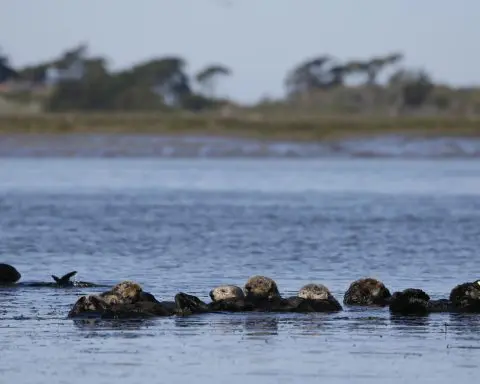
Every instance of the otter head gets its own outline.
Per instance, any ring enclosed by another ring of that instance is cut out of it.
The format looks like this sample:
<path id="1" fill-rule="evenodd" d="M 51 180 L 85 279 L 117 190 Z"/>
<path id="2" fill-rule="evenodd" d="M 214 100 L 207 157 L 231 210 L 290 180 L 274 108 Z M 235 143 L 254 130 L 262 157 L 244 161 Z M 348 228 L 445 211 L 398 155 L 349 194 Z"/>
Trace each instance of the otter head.
<path id="1" fill-rule="evenodd" d="M 468 287 L 465 291 L 465 297 L 469 297 L 471 299 L 476 300 L 480 299 L 480 280 L 476 280 L 478 281 L 473 282 L 473 284 L 470 284 L 466 287 Z"/>
<path id="2" fill-rule="evenodd" d="M 70 311 L 68 317 L 79 315 L 83 313 L 90 312 L 98 312 L 106 310 L 108 308 L 108 304 L 103 299 L 98 296 L 94 295 L 86 295 L 88 296 L 83 296 L 79 298 Z"/>
<path id="3" fill-rule="evenodd" d="M 6 264 L 0 263 L 0 284 L 12 284 L 17 282 L 21 277 L 21 275 L 19 271 L 14 267 L 8 264 Z"/>
<path id="4" fill-rule="evenodd" d="M 424 314 L 428 313 L 428 303 L 430 299 L 429 295 L 421 289 L 408 288 L 400 292 L 394 292 L 391 298 L 389 305 L 390 312 L 400 314 L 406 315 L 413 314 Z"/>
<path id="5" fill-rule="evenodd" d="M 280 293 L 279 293 L 277 285 L 274 280 L 264 276 L 253 276 L 246 283 L 244 288 L 246 297 L 254 299 L 270 299 L 280 298 Z"/>
<path id="6" fill-rule="evenodd" d="M 352 283 L 345 294 L 344 299 L 344 304 L 355 305 L 373 305 L 378 304 L 383 305 L 391 296 L 390 292 L 381 281 L 371 278 L 363 278 Z"/>
<path id="7" fill-rule="evenodd" d="M 312 300 L 328 300 L 332 296 L 331 293 L 327 287 L 321 284 L 308 284 L 299 289 L 298 297 L 305 299 Z"/>
<path id="8" fill-rule="evenodd" d="M 412 288 L 407 288 L 402 291 L 401 294 L 410 299 L 416 299 L 421 300 L 428 301 L 430 300 L 430 296 L 424 291 L 420 289 Z"/>
<path id="9" fill-rule="evenodd" d="M 245 296 L 241 288 L 237 286 L 231 285 L 223 285 L 212 289 L 209 293 L 210 298 L 214 301 L 226 300 L 239 299 L 243 299 Z"/>
<path id="10" fill-rule="evenodd" d="M 208 311 L 208 306 L 202 301 L 198 297 L 181 292 L 180 292 L 175 295 L 176 313 L 180 315 L 186 315 L 195 313 L 199 313 Z"/>
<path id="11" fill-rule="evenodd" d="M 142 288 L 138 283 L 130 281 L 123 281 L 113 287 L 109 294 L 118 298 L 119 302 L 124 304 L 133 303 L 140 300 L 142 292 Z"/>

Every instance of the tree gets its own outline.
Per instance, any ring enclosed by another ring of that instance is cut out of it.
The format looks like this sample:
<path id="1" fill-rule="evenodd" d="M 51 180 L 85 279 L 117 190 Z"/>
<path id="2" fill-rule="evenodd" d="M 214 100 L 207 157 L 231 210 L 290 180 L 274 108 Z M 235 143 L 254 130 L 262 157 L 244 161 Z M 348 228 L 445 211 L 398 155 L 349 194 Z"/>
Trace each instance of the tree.
<path id="1" fill-rule="evenodd" d="M 334 65 L 329 69 L 329 73 L 331 77 L 330 84 L 331 87 L 336 86 L 340 86 L 344 85 L 345 79 L 345 78 L 349 73 L 349 69 L 346 65 L 340 64 L 336 64 L 338 65 Z"/>
<path id="2" fill-rule="evenodd" d="M 196 80 L 203 89 L 204 93 L 209 97 L 213 99 L 215 94 L 215 90 L 216 82 L 220 76 L 229 76 L 233 73 L 228 67 L 221 65 L 217 64 L 213 64 L 206 67 L 197 73 L 195 77 Z"/>
<path id="3" fill-rule="evenodd" d="M 356 73 L 365 75 L 365 84 L 369 86 L 373 86 L 377 84 L 377 79 L 379 74 L 387 67 L 395 64 L 402 60 L 403 56 L 401 53 L 394 53 L 383 56 L 375 57 L 369 60 L 365 61 L 357 60 L 353 60 L 349 62 L 345 65 L 348 69 L 348 73 L 352 74 Z"/>
<path id="4" fill-rule="evenodd" d="M 389 80 L 389 86 L 397 96 L 397 102 L 400 108 L 406 107 L 413 108 L 417 108 L 423 105 L 429 96 L 434 86 L 430 76 L 423 70 L 411 70 L 401 69 L 392 75 Z"/>
<path id="5" fill-rule="evenodd" d="M 323 55 L 315 58 L 306 60 L 288 72 L 285 81 L 285 85 L 288 95 L 291 96 L 311 91 L 315 89 L 325 89 L 334 85 L 334 76 L 331 69 L 336 65 L 331 57 L 326 55 Z"/>
<path id="6" fill-rule="evenodd" d="M 177 106 L 181 106 L 182 100 L 192 94 L 190 80 L 185 71 L 186 63 L 182 58 L 172 56 L 153 60 L 135 67 L 131 70 L 132 80 L 138 85 L 148 86 L 154 93 L 162 97 L 164 102 L 168 105 Z"/>
<path id="7" fill-rule="evenodd" d="M 11 67 L 8 56 L 0 50 L 0 83 L 13 79 L 17 79 L 20 77 L 19 74 L 16 70 Z"/>
<path id="8" fill-rule="evenodd" d="M 74 65 L 78 62 L 82 62 L 87 59 L 88 49 L 88 45 L 84 43 L 79 44 L 79 45 L 65 51 L 60 58 L 55 62 L 55 66 L 60 69 L 67 69 Z"/>
<path id="9" fill-rule="evenodd" d="M 9 59 L 7 55 L 2 51 L 4 50 L 0 48 L 0 65 L 5 67 L 9 66 Z"/>
<path id="10" fill-rule="evenodd" d="M 65 79 L 56 85 L 46 107 L 51 111 L 88 110 L 107 110 L 112 108 L 112 97 L 113 93 L 111 78 L 107 68 L 107 63 L 105 59 L 101 58 L 93 58 L 84 60 L 84 66 L 85 70 L 82 78 Z"/>

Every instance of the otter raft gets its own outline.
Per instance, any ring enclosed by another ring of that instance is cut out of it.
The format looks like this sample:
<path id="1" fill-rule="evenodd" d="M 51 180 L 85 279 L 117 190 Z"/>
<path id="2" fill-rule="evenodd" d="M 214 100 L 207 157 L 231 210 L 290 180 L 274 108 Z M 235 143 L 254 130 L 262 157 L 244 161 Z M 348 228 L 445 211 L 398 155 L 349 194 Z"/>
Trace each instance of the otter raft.
<path id="1" fill-rule="evenodd" d="M 343 311 L 343 307 L 326 286 L 319 283 L 310 283 L 300 288 L 295 296 L 282 296 L 276 282 L 271 278 L 259 274 L 249 278 L 242 288 L 231 284 L 218 286 L 208 292 L 211 301 L 207 303 L 196 296 L 183 292 L 178 292 L 172 300 L 159 300 L 150 292 L 145 292 L 139 283 L 132 281 L 123 281 L 101 293 L 83 295 L 73 305 L 67 314 L 67 318 L 99 318 L 114 319 L 144 317 L 176 316 L 185 316 L 195 314 L 228 312 L 321 313 L 333 313 Z M 363 277 L 351 283 L 343 296 L 344 307 L 368 307 L 387 308 L 391 314 L 424 316 L 433 313 L 480 313 L 480 280 L 459 284 L 452 289 L 448 298 L 433 299 L 422 289 L 409 287 L 400 291 L 391 292 L 382 281 L 369 277 Z M 80 281 L 70 281 L 77 272 L 73 271 L 59 277 L 52 275 L 54 282 L 42 282 L 18 283 L 22 276 L 16 268 L 8 264 L 0 263 L 0 286 L 6 286 L 10 289 L 17 286 L 69 288 L 105 287 L 102 285 Z"/>
<path id="2" fill-rule="evenodd" d="M 314 313 L 312 312 L 329 313 L 344 311 L 343 307 L 324 284 L 311 283 L 301 287 L 296 296 L 282 297 L 275 281 L 269 277 L 257 275 L 248 279 L 243 288 L 235 285 L 224 285 L 213 288 L 208 295 L 212 300 L 208 303 L 193 295 L 183 292 L 177 293 L 171 301 L 160 301 L 150 292 L 145 292 L 138 283 L 131 281 L 123 281 L 103 293 L 86 295 L 79 298 L 68 313 L 68 318 L 98 318 L 115 319 L 140 317 L 179 316 L 206 313 L 239 312 Z M 373 278 L 363 278 L 352 282 L 344 295 L 343 302 L 345 306 L 382 307 L 387 308 L 391 314 L 404 315 L 427 315 L 431 313 L 480 313 L 480 280 L 460 284 L 452 289 L 448 299 L 440 299 L 432 300 L 426 292 L 417 288 L 409 288 L 391 293 L 384 283 Z"/>

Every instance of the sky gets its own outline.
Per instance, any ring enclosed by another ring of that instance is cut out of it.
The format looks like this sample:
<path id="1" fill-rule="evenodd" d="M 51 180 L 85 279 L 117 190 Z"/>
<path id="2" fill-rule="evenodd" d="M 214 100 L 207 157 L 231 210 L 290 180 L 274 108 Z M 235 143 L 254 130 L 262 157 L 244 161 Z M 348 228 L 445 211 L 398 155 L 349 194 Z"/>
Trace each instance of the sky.
<path id="1" fill-rule="evenodd" d="M 403 66 L 427 69 L 434 80 L 453 85 L 465 85 L 480 84 L 480 52 L 478 41 L 480 37 L 480 1 L 476 0 L 320 0 L 53 0 L 1 0 L 0 25 L 0 45 L 14 66 L 18 67 L 58 57 L 62 51 L 83 42 L 88 43 L 90 55 L 102 55 L 108 58 L 112 69 L 120 69 L 141 61 L 165 55 L 180 55 L 187 60 L 189 73 L 193 74 L 209 63 L 223 63 L 233 70 L 232 76 L 221 81 L 218 93 L 244 103 L 253 103 L 264 97 L 281 97 L 284 93 L 284 79 L 287 71 L 305 59 L 327 53 L 341 60 L 367 57 L 399 51 L 405 55 Z"/>

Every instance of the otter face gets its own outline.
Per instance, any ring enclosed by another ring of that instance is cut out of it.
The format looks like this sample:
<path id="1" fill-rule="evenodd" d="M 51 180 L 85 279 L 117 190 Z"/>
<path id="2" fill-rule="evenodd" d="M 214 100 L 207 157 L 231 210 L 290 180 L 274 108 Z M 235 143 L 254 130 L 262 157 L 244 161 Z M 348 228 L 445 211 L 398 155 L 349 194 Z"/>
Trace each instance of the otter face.
<path id="1" fill-rule="evenodd" d="M 471 298 L 475 300 L 476 300 L 480 299 L 480 281 L 477 280 L 474 284 L 471 285 L 471 289 L 467 289 L 467 290 L 466 294 Z"/>
<path id="2" fill-rule="evenodd" d="M 101 298 L 95 295 L 86 295 L 88 296 L 83 296 L 76 302 L 71 310 L 68 315 L 69 317 L 83 313 L 88 312 L 94 312 L 103 311 L 108 308 L 108 304 Z"/>
<path id="3" fill-rule="evenodd" d="M 117 297 L 120 301 L 120 303 L 133 303 L 139 300 L 141 296 L 142 290 L 141 286 L 138 283 L 130 281 L 123 281 L 113 287 L 109 294 Z"/>
<path id="4" fill-rule="evenodd" d="M 208 293 L 212 301 L 216 301 L 232 299 L 243 299 L 245 296 L 241 288 L 237 286 L 231 285 L 220 286 L 215 288 Z"/>
<path id="5" fill-rule="evenodd" d="M 109 293 L 105 293 L 101 295 L 102 300 L 108 304 L 109 305 L 115 305 L 124 303 L 125 302 L 121 298 L 114 294 Z"/>
<path id="6" fill-rule="evenodd" d="M 263 276 L 252 276 L 247 282 L 244 287 L 245 291 L 245 295 L 247 298 L 262 299 L 269 299 L 280 298 L 280 294 L 277 287 L 275 281 L 267 277 Z"/>
<path id="7" fill-rule="evenodd" d="M 297 296 L 304 299 L 313 300 L 328 300 L 331 296 L 331 294 L 327 287 L 321 284 L 308 284 L 301 288 Z"/>

